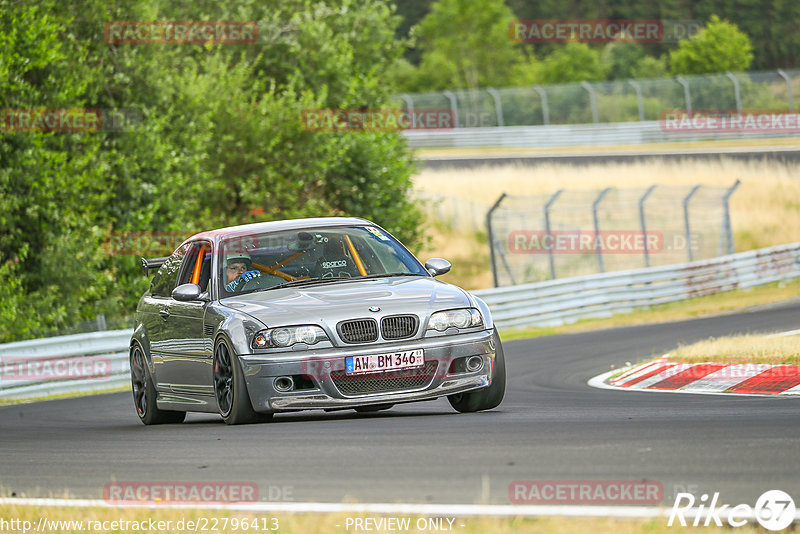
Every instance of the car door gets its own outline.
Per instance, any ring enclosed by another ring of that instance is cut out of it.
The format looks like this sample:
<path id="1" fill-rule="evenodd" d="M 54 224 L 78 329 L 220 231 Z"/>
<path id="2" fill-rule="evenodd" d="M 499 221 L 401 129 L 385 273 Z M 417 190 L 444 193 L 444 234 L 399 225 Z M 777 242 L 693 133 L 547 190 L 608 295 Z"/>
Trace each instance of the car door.
<path id="1" fill-rule="evenodd" d="M 176 287 L 190 282 L 200 285 L 203 292 L 201 299 L 193 301 L 179 301 L 171 298 L 167 306 L 169 311 L 168 324 L 168 344 L 171 350 L 166 372 L 173 391 L 177 393 L 190 394 L 213 395 L 213 385 L 210 379 L 212 375 L 212 339 L 204 334 L 204 318 L 209 299 L 212 251 L 213 243 L 203 240 L 190 242 L 179 274 Z"/>
<path id="2" fill-rule="evenodd" d="M 154 367 L 154 378 L 160 390 L 171 390 L 170 370 L 168 364 L 174 350 L 170 345 L 172 341 L 170 315 L 171 293 L 176 285 L 179 272 L 188 249 L 187 245 L 181 245 L 164 263 L 153 279 L 149 292 L 143 298 L 139 309 L 147 338 L 149 342 L 149 349 Z"/>

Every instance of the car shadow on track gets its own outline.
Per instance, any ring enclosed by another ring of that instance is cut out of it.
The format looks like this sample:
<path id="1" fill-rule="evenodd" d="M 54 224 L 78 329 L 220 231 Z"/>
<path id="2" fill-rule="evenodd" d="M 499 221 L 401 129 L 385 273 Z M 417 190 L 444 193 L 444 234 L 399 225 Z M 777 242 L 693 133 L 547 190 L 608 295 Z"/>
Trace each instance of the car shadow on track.
<path id="1" fill-rule="evenodd" d="M 433 412 L 411 412 L 389 411 L 373 413 L 357 413 L 344 410 L 340 412 L 318 412 L 312 413 L 306 412 L 301 414 L 287 413 L 278 414 L 270 421 L 262 423 L 254 423 L 269 425 L 293 423 L 369 419 L 402 419 L 416 417 L 441 416 L 455 416 L 459 414 L 445 410 Z M 185 425 L 208 424 L 225 424 L 220 417 L 210 414 L 195 414 L 181 424 Z"/>

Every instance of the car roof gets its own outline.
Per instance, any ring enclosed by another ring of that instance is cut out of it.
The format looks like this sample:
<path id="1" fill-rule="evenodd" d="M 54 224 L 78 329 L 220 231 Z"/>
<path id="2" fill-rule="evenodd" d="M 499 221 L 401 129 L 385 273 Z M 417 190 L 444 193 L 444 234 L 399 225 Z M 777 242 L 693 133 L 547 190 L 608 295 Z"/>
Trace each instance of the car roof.
<path id="1" fill-rule="evenodd" d="M 243 235 L 308 228 L 313 228 L 333 226 L 370 225 L 375 224 L 366 219 L 354 217 L 322 217 L 318 218 L 311 218 L 291 219 L 256 223 L 227 227 L 219 229 L 201 232 L 190 237 L 185 242 L 203 238 L 214 240 L 230 236 Z"/>

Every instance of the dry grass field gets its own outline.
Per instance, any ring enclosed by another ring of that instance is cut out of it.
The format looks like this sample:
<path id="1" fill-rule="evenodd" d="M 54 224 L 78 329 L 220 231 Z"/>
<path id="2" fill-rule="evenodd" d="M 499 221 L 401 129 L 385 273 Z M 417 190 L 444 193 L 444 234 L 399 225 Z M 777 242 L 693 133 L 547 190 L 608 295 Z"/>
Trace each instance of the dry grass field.
<path id="1" fill-rule="evenodd" d="M 554 192 L 559 189 L 638 188 L 654 184 L 669 185 L 695 185 L 731 186 L 738 178 L 742 183 L 730 200 L 731 218 L 735 247 L 739 251 L 779 244 L 800 241 L 800 168 L 763 159 L 737 160 L 723 157 L 717 160 L 688 159 L 679 161 L 655 160 L 642 162 L 583 165 L 548 163 L 535 166 L 510 165 L 506 166 L 486 166 L 469 169 L 423 169 L 415 178 L 415 188 L 422 193 L 459 198 L 488 206 L 503 192 L 512 195 L 528 195 Z M 486 241 L 482 236 L 437 224 L 428 224 L 432 242 L 420 255 L 424 257 L 440 256 L 450 259 L 454 265 L 453 275 L 448 275 L 450 281 L 471 289 L 490 287 L 491 279 Z"/>
<path id="2" fill-rule="evenodd" d="M 670 353 L 670 360 L 686 363 L 718 362 L 742 364 L 756 363 L 781 364 L 792 364 L 797 365 L 800 361 L 800 335 L 790 336 L 768 337 L 763 335 L 742 335 L 728 337 L 712 338 L 688 345 L 681 345 Z"/>

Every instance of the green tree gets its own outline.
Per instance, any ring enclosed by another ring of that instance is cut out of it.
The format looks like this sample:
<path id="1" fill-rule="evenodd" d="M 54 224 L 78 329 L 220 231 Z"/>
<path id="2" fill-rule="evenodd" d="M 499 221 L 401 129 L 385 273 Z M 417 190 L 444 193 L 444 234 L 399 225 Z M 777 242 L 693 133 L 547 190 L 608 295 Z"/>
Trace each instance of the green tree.
<path id="1" fill-rule="evenodd" d="M 119 318 L 130 314 L 147 281 L 133 253 L 111 255 L 106 244 L 121 232 L 173 232 L 184 237 L 205 228 L 279 218 L 342 214 L 372 218 L 413 246 L 420 242 L 419 213 L 409 196 L 413 160 L 400 133 L 319 133 L 303 129 L 302 111 L 321 108 L 378 108 L 388 106 L 394 90 L 385 73 L 402 54 L 403 44 L 395 40 L 396 17 L 390 5 L 378 0 L 278 0 L 268 3 L 245 0 L 234 5 L 208 1 L 175 3 L 158 0 L 84 0 L 81 4 L 44 0 L 35 4 L 0 0 L 0 108 L 133 108 L 141 111 L 142 123 L 125 131 L 69 133 L 0 131 L 0 311 L 0 342 L 60 330 L 100 312 Z M 255 45 L 118 45 L 105 42 L 102 29 L 109 20 L 256 20 L 263 34 Z"/>
<path id="2" fill-rule="evenodd" d="M 630 71 L 630 76 L 633 78 L 659 78 L 668 76 L 668 71 L 665 58 L 661 57 L 644 56 L 637 61 L 632 67 Z"/>
<path id="3" fill-rule="evenodd" d="M 512 80 L 514 66 L 525 60 L 521 50 L 509 37 L 509 24 L 516 18 L 502 0 L 440 0 L 433 5 L 429 14 L 412 30 L 412 34 L 417 40 L 422 51 L 419 76 L 426 82 L 426 90 L 435 90 L 509 85 Z"/>
<path id="4" fill-rule="evenodd" d="M 401 17 L 401 21 L 398 25 L 396 31 L 397 38 L 401 40 L 405 40 L 409 38 L 411 29 L 421 21 L 428 13 L 435 0 L 416 0 L 412 1 L 396 0 L 397 14 Z M 404 58 L 416 67 L 421 59 L 421 51 L 417 48 L 413 46 L 408 46 L 404 53 Z"/>
<path id="5" fill-rule="evenodd" d="M 604 46 L 601 53 L 601 60 L 607 67 L 607 75 L 610 80 L 631 78 L 633 69 L 640 60 L 647 56 L 643 46 L 636 43 L 612 42 Z"/>
<path id="6" fill-rule="evenodd" d="M 673 75 L 719 73 L 730 71 L 743 71 L 748 69 L 753 59 L 752 45 L 748 36 L 739 30 L 735 24 L 721 20 L 716 15 L 712 15 L 705 27 L 689 39 L 680 41 L 678 49 L 670 52 L 670 70 Z"/>
<path id="7" fill-rule="evenodd" d="M 597 81 L 605 79 L 608 65 L 603 63 L 599 53 L 584 43 L 570 42 L 545 57 L 541 62 L 540 83 L 550 84 L 583 81 Z"/>

